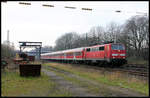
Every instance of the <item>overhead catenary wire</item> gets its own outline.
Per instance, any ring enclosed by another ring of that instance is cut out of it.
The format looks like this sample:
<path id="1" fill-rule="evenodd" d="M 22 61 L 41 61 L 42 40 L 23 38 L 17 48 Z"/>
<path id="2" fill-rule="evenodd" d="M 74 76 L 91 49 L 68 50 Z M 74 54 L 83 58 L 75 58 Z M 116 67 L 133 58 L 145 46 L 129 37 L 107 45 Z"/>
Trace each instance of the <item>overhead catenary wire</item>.
<path id="1" fill-rule="evenodd" d="M 74 6 L 63 6 L 63 8 L 72 9 L 77 9 L 89 11 L 102 11 L 100 12 L 105 11 L 105 14 L 107 12 L 111 12 L 124 13 L 128 13 L 126 14 L 131 13 L 132 13 L 140 15 L 144 15 L 147 16 L 147 13 L 146 12 L 142 12 L 138 11 L 139 12 L 135 11 L 131 11 L 119 10 L 111 10 L 113 9 L 109 10 L 100 10 L 92 8 L 83 7 L 79 8 Z M 52 4 L 42 4 L 43 7 L 57 7 L 59 6 L 55 6 Z M 26 5 L 31 5 L 31 3 L 21 2 L 19 2 L 19 4 Z"/>
<path id="2" fill-rule="evenodd" d="M 133 13 L 139 15 L 149 16 L 148 15 L 148 11 L 146 10 L 143 11 L 145 12 L 135 11 L 131 11 L 117 10 L 111 10 L 113 9 L 105 11 L 106 12 L 110 11 L 113 12 L 120 12 L 120 11 L 128 14 L 129 13 Z M 79 8 L 77 9 L 81 9 L 79 10 L 93 11 L 93 10 L 96 11 L 101 11 L 103 10 L 99 10 L 92 8 L 87 8 L 83 7 L 85 8 Z M 53 5 L 47 4 L 42 4 L 43 7 L 58 7 Z M 24 5 L 31 5 L 31 3 L 27 2 L 19 2 L 19 4 Z M 63 8 L 75 9 L 78 7 L 63 6 L 65 7 Z M 4 3 L 5 3 L 9 2 L 6 0 L 1 1 Z M 103 6 L 104 6 L 104 5 L 103 4 Z M 105 6 L 106 6 L 106 5 L 105 4 Z"/>

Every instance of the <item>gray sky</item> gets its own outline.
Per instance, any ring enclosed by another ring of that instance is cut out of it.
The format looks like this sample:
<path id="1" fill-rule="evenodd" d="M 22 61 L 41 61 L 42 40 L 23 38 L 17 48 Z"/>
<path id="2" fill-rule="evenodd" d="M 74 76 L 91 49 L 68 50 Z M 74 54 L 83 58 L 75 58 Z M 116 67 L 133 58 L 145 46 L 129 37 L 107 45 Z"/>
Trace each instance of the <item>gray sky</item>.
<path id="1" fill-rule="evenodd" d="M 110 2 L 90 1 L 79 2 L 75 1 L 67 1 L 69 2 L 61 1 L 62 2 L 54 1 L 45 2 L 41 1 L 37 2 L 34 1 L 28 2 L 32 4 L 30 5 L 23 5 L 19 4 L 20 1 L 9 1 L 6 3 L 1 3 L 1 9 L 2 7 L 1 16 L 2 23 L 1 28 L 1 42 L 2 42 L 7 39 L 7 30 L 9 30 L 10 31 L 9 36 L 10 41 L 14 43 L 16 48 L 18 49 L 19 43 L 17 42 L 22 41 L 41 41 L 43 45 L 43 46 L 48 45 L 54 46 L 55 44 L 55 40 L 62 35 L 68 32 L 76 32 L 80 34 L 82 34 L 89 31 L 91 27 L 96 26 L 100 26 L 104 27 L 108 25 L 111 22 L 115 22 L 119 24 L 122 24 L 128 19 L 132 16 L 137 15 L 136 11 L 137 12 L 149 13 L 148 12 L 148 1 L 138 2 L 134 1 L 130 2 L 129 1 L 124 2 L 114 1 Z M 50 4 L 55 6 L 54 8 L 50 7 L 43 7 L 42 4 Z M 72 6 L 77 8 L 75 9 L 68 9 L 63 7 L 65 6 Z M 91 8 L 94 10 L 92 11 L 80 10 L 82 9 L 80 8 Z M 123 11 L 121 13 L 117 13 L 114 11 L 119 10 Z"/>

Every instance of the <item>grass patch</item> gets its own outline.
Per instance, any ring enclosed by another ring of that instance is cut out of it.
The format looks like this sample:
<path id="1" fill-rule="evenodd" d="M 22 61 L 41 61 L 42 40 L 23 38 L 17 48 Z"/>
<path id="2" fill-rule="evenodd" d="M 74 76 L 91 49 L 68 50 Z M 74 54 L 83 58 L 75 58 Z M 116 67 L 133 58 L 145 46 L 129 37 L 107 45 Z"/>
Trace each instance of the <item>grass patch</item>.
<path id="1" fill-rule="evenodd" d="M 46 75 L 42 72 L 40 77 L 20 77 L 19 72 L 20 71 L 12 71 L 14 72 L 7 70 L 3 73 L 2 72 L 1 79 L 2 79 L 1 82 L 1 92 L 2 96 L 67 96 L 71 94 L 65 93 L 61 93 L 55 89 L 57 85 L 51 80 L 49 76 Z"/>
<path id="2" fill-rule="evenodd" d="M 124 88 L 128 88 L 139 92 L 144 94 L 149 95 L 149 85 L 148 83 L 144 83 L 141 81 L 136 79 L 136 78 L 131 80 L 130 78 L 126 78 L 121 76 L 122 75 L 118 75 L 121 73 L 111 74 L 106 74 L 104 75 L 97 72 L 91 72 L 90 69 L 80 68 L 82 67 L 78 68 L 80 67 L 71 66 L 70 64 L 66 64 L 52 63 L 47 63 L 42 65 L 46 66 L 50 66 L 62 69 L 70 72 L 79 76 L 92 80 L 102 83 L 113 86 L 119 86 Z"/>

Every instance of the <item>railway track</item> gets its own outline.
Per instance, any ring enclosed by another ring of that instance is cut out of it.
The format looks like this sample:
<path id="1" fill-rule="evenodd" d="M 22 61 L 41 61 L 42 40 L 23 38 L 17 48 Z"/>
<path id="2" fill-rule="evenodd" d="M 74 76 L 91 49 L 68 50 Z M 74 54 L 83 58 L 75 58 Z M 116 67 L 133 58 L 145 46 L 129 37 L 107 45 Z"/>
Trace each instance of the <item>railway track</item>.
<path id="1" fill-rule="evenodd" d="M 125 65 L 118 69 L 121 70 L 130 74 L 141 76 L 148 77 L 149 75 L 149 69 L 148 65 L 136 64 L 129 64 Z"/>
<path id="2" fill-rule="evenodd" d="M 130 68 L 126 69 L 118 68 L 117 69 L 113 69 L 113 71 L 117 71 L 124 72 L 128 74 L 140 76 L 147 77 L 149 76 L 149 71 L 148 70 L 146 71 L 141 70 L 141 68 L 139 71 L 139 67 L 137 71 L 137 69 L 128 69 Z"/>
<path id="3" fill-rule="evenodd" d="M 98 64 L 89 65 L 85 64 L 72 64 L 70 65 L 81 67 L 79 66 L 83 67 L 96 70 L 99 71 L 113 72 L 118 71 L 123 73 L 127 73 L 128 75 L 132 75 L 141 76 L 147 78 L 149 77 L 149 67 L 148 66 L 150 65 L 136 64 L 126 64 L 120 67 L 112 67 L 114 68 L 107 66 L 108 67 L 98 65 Z M 62 63 L 65 64 L 67 63 Z"/>
<path id="4" fill-rule="evenodd" d="M 109 67 L 102 67 L 98 65 L 93 65 L 95 66 L 82 64 L 77 65 L 75 64 L 73 65 L 80 66 L 78 65 L 92 69 L 99 70 L 101 70 L 111 72 L 117 71 L 126 73 L 131 75 L 142 76 L 148 78 L 149 76 L 149 69 L 148 65 L 144 66 L 146 65 L 143 65 L 139 64 L 141 65 L 137 64 L 139 65 L 133 64 L 127 64 L 124 66 L 111 68 Z"/>

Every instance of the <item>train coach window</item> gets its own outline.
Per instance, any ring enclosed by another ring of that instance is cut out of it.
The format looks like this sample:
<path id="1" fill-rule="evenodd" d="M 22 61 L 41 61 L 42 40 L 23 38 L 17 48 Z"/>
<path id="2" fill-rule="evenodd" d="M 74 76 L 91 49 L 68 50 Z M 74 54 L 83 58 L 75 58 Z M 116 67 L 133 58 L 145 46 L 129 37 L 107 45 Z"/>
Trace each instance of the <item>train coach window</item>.
<path id="1" fill-rule="evenodd" d="M 104 45 L 103 47 L 99 47 L 99 51 L 103 51 L 104 49 Z"/>
<path id="2" fill-rule="evenodd" d="M 93 48 L 92 47 L 92 51 L 95 51 L 97 49 Z"/>
<path id="3" fill-rule="evenodd" d="M 99 51 L 99 49 L 100 48 L 96 47 L 96 51 Z"/>
<path id="4" fill-rule="evenodd" d="M 97 48 L 94 48 L 94 51 L 97 51 Z"/>
<path id="5" fill-rule="evenodd" d="M 96 48 L 95 46 L 94 51 L 97 51 L 97 47 Z"/>
<path id="6" fill-rule="evenodd" d="M 87 48 L 86 51 L 89 52 L 90 52 L 90 48 Z"/>
<path id="7" fill-rule="evenodd" d="M 73 56 L 73 53 L 67 53 L 67 56 Z"/>
<path id="8" fill-rule="evenodd" d="M 77 56 L 81 55 L 81 52 L 76 52 L 75 55 Z"/>

